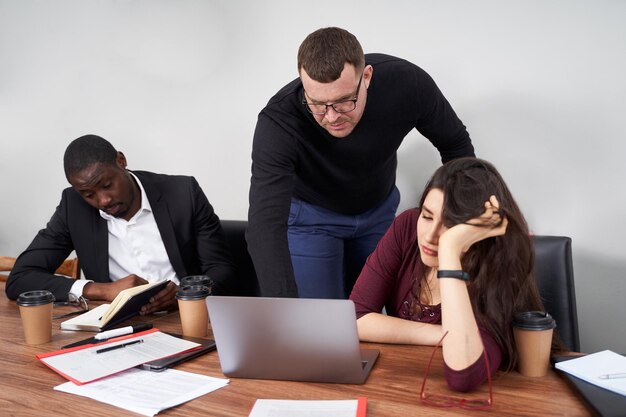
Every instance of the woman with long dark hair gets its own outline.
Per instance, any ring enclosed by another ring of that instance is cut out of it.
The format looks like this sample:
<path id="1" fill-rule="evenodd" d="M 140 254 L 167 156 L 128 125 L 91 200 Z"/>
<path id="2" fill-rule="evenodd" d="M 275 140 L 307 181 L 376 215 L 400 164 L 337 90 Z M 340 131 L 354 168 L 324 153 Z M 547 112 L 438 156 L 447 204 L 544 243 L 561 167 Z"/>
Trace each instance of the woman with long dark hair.
<path id="1" fill-rule="evenodd" d="M 487 374 L 483 356 L 485 350 L 491 370 L 499 369 L 510 370 L 516 366 L 517 356 L 511 325 L 514 314 L 518 312 L 544 309 L 532 274 L 534 259 L 532 244 L 526 221 L 503 179 L 492 164 L 478 158 L 460 158 L 448 162 L 437 170 L 427 184 L 418 207 L 406 211 L 398 216 L 367 261 L 350 296 L 356 305 L 359 336 L 364 341 L 427 345 L 436 345 L 443 337 L 442 346 L 447 381 L 451 388 L 462 391 L 471 390 L 485 381 Z M 387 314 L 380 314 L 384 306 Z"/>

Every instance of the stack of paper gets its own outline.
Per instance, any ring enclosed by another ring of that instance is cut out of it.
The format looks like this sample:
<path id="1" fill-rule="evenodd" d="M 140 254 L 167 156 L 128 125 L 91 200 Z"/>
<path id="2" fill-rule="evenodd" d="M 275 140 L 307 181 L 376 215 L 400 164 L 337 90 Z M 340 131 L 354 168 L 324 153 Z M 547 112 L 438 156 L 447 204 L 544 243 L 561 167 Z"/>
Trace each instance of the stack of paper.
<path id="1" fill-rule="evenodd" d="M 87 397 L 147 416 L 153 416 L 165 409 L 173 407 L 223 387 L 229 383 L 229 379 L 221 379 L 170 369 L 159 372 L 153 372 L 136 369 L 132 369 L 122 373 L 84 385 L 77 385 L 71 382 L 65 383 L 56 387 L 55 390 Z"/>
<path id="2" fill-rule="evenodd" d="M 597 386 L 607 389 L 620 394 L 626 396 L 626 357 L 618 354 L 609 350 L 599 352 L 562 362 L 555 363 L 556 368 Z"/>

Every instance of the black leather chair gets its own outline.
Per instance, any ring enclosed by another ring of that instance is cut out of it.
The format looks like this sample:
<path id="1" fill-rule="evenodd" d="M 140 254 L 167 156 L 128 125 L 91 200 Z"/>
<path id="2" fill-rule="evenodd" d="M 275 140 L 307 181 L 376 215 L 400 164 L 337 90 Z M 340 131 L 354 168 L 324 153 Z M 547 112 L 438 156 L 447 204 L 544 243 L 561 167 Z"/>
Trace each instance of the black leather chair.
<path id="1" fill-rule="evenodd" d="M 221 220 L 221 225 L 227 241 L 231 249 L 231 253 L 239 274 L 239 278 L 238 282 L 236 295 L 245 296 L 258 296 L 260 293 L 259 286 L 253 264 L 248 252 L 245 237 L 245 233 L 247 226 L 247 221 L 241 220 Z"/>
<path id="2" fill-rule="evenodd" d="M 554 236 L 533 236 L 533 241 L 535 253 L 535 264 L 534 273 L 537 284 L 546 309 L 556 321 L 557 325 L 556 330 L 568 350 L 579 352 L 580 348 L 576 301 L 572 260 L 571 241 L 570 237 Z"/>

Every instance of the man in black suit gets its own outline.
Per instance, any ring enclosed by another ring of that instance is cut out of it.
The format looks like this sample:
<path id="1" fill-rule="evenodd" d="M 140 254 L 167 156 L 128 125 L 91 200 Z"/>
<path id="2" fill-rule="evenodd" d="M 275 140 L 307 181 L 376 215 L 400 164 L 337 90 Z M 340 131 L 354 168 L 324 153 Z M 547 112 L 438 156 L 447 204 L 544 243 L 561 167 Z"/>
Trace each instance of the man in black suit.
<path id="1" fill-rule="evenodd" d="M 173 176 L 141 171 L 128 171 L 126 157 L 104 139 L 94 135 L 87 135 L 74 140 L 67 148 L 64 157 L 64 166 L 66 177 L 72 187 L 64 190 L 61 201 L 46 228 L 40 231 L 26 250 L 19 256 L 7 282 L 6 293 L 10 299 L 15 299 L 24 291 L 47 289 L 53 293 L 57 301 L 82 296 L 88 299 L 112 301 L 121 290 L 150 282 L 166 279 L 170 280 L 167 286 L 142 308 L 142 315 L 176 306 L 175 294 L 181 277 L 199 274 L 210 276 L 214 282 L 214 294 L 226 294 L 232 291 L 235 271 L 218 217 L 195 179 L 187 176 Z M 71 279 L 53 274 L 55 270 L 74 249 L 87 281 Z"/>

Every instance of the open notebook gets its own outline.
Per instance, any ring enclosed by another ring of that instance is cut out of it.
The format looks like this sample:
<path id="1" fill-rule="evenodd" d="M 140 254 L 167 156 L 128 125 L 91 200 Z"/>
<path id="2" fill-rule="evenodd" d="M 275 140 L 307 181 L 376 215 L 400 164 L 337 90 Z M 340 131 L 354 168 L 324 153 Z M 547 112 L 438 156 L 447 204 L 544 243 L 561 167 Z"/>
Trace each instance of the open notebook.
<path id="1" fill-rule="evenodd" d="M 61 329 L 69 330 L 103 331 L 111 328 L 136 315 L 138 315 L 142 306 L 148 303 L 150 298 L 162 290 L 166 286 L 169 281 L 165 280 L 159 282 L 151 283 L 134 287 L 121 291 L 110 304 L 103 304 L 94 309 L 61 323 Z"/>
<path id="2" fill-rule="evenodd" d="M 226 376 L 233 377 L 359 384 L 364 383 L 380 352 L 374 349 L 360 349 L 356 325 L 355 304 L 349 300 L 211 296 L 206 299 L 211 324 L 223 372 Z"/>

